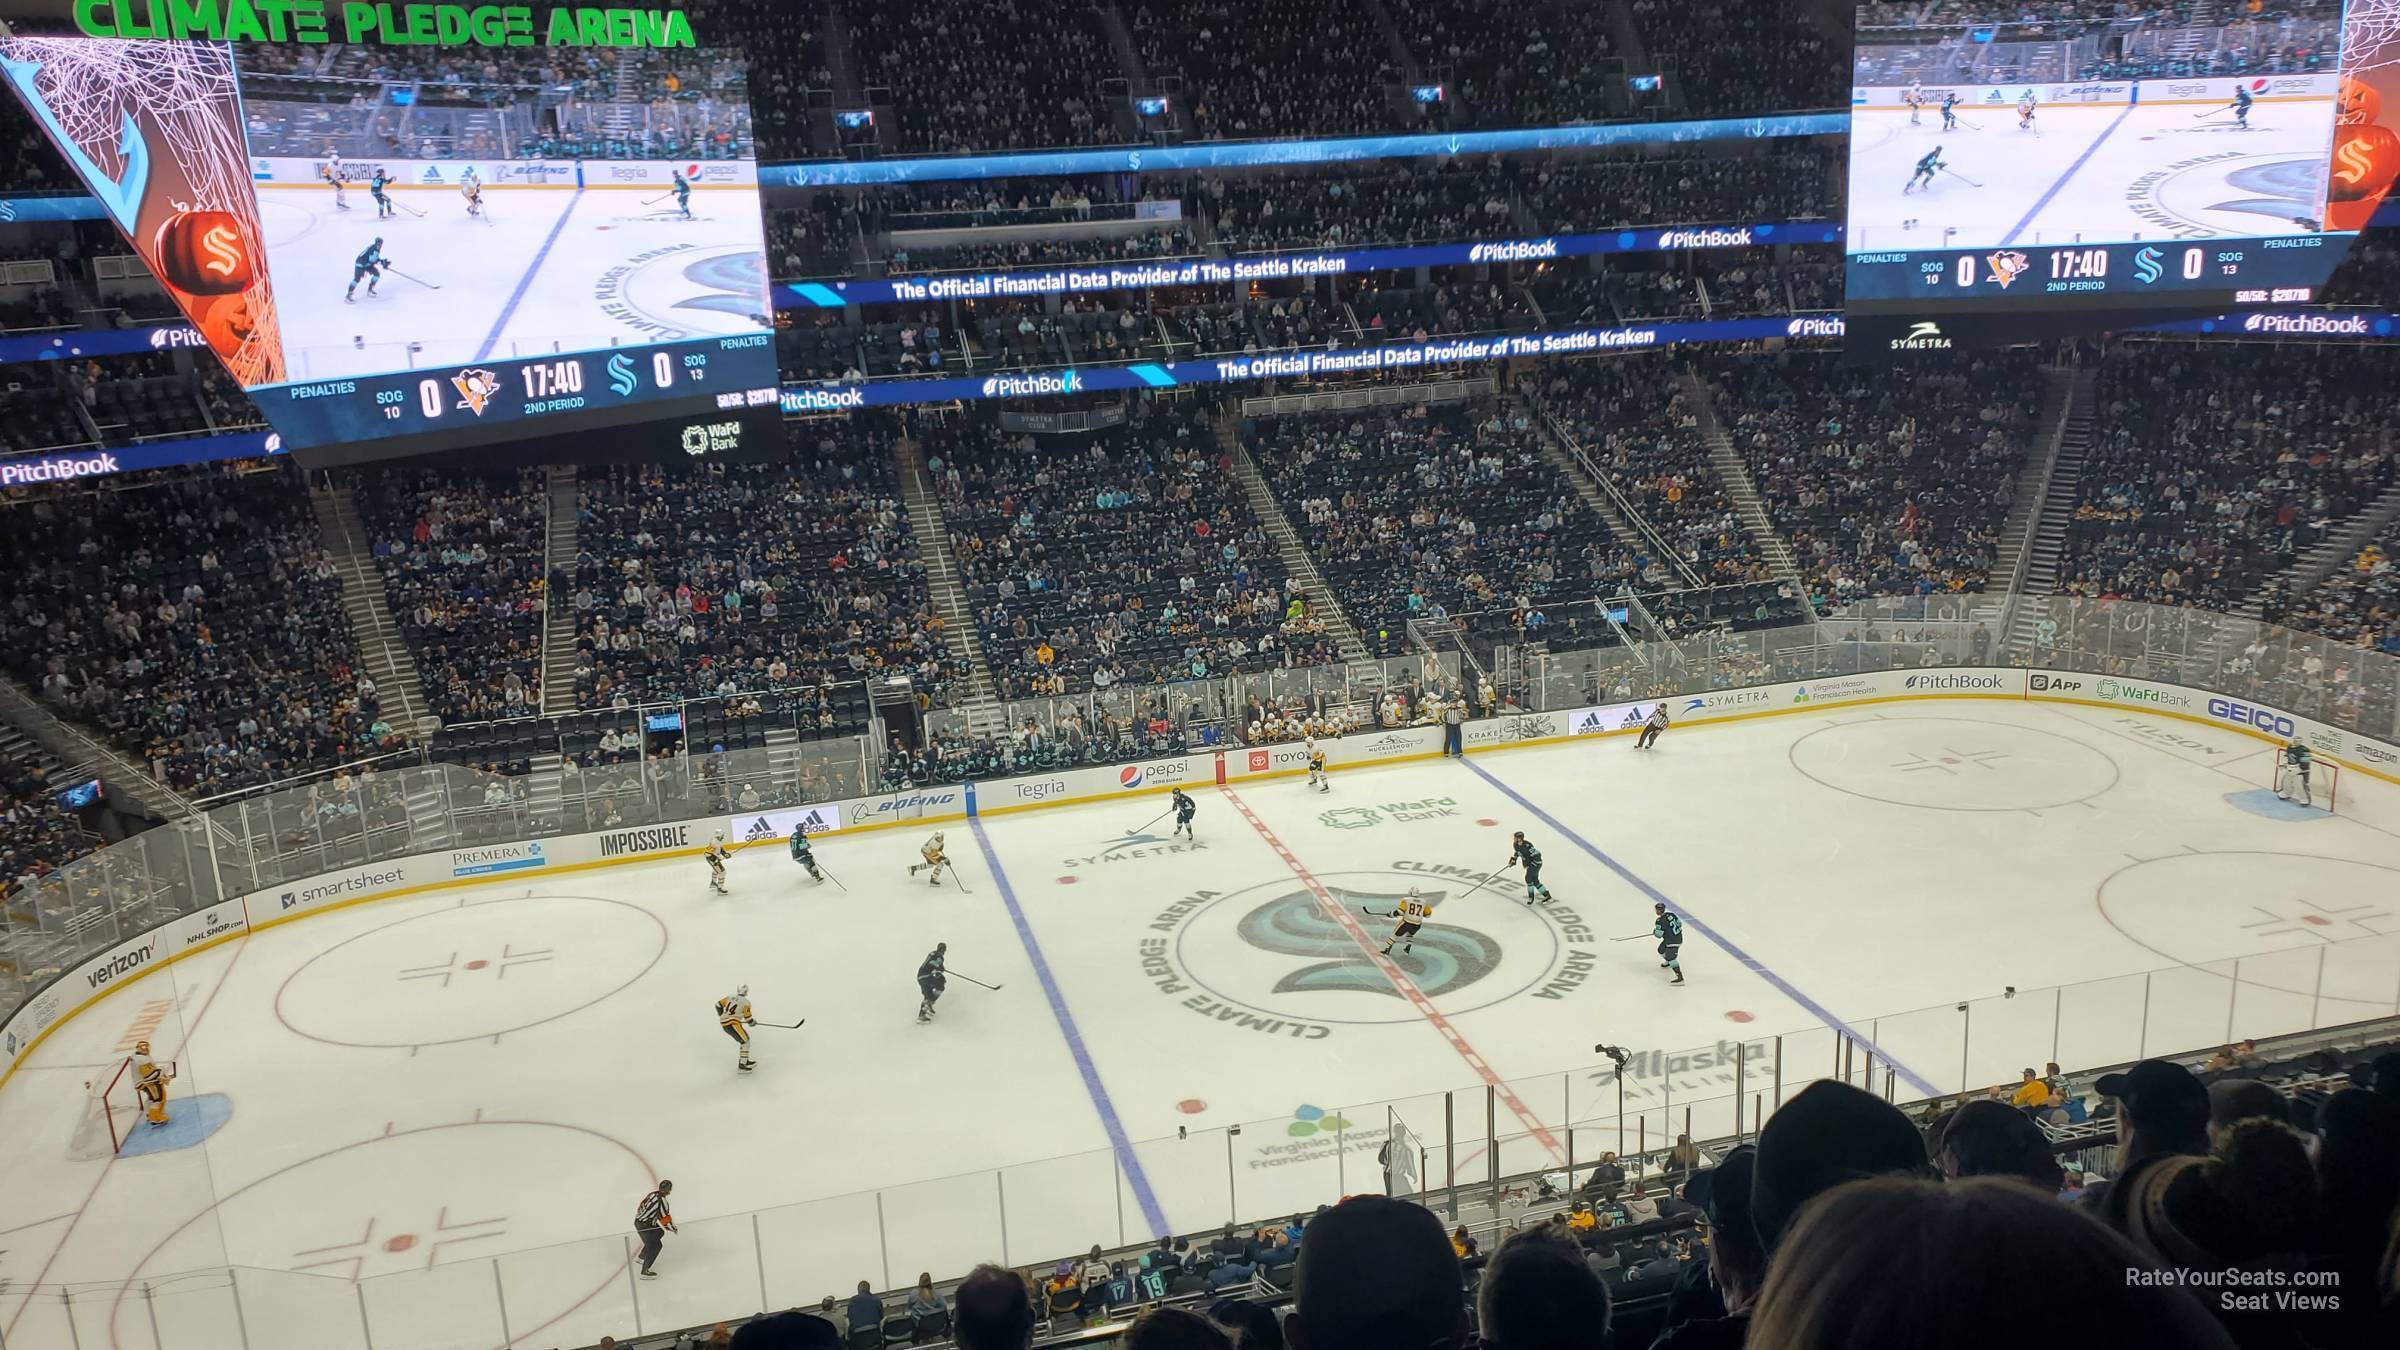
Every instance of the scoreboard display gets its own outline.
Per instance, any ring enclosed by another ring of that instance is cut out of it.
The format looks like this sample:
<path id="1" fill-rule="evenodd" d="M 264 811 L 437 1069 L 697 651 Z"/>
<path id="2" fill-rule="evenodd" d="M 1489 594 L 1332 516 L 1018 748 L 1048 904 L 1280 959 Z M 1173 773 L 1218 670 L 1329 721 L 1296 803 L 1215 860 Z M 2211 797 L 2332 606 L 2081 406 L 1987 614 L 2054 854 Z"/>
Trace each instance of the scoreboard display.
<path id="1" fill-rule="evenodd" d="M 0 40 L 0 74 L 301 464 L 314 467 L 575 436 L 574 455 L 610 428 L 650 426 L 652 432 L 606 443 L 681 447 L 687 432 L 774 411 L 779 396 L 765 247 L 744 57 L 721 49 L 658 49 L 624 57 L 613 83 L 641 91 L 638 102 L 559 98 L 542 51 L 486 51 L 476 84 L 359 79 L 387 62 L 383 49 L 316 44 L 7 36 Z M 372 97 L 389 117 L 328 117 Z"/>
<path id="2" fill-rule="evenodd" d="M 2352 75 L 2341 0 L 2265 0 L 2205 19 L 2166 3 L 2100 15 L 2068 2 L 2009 6 L 2005 20 L 1967 15 L 1948 26 L 1887 26 L 1889 6 L 1861 5 L 1856 18 L 1846 229 L 1847 348 L 1861 359 L 2125 328 L 2251 306 L 2313 304 L 2391 179 L 2371 170 L 2368 153 L 2387 139 L 2375 75 Z"/>

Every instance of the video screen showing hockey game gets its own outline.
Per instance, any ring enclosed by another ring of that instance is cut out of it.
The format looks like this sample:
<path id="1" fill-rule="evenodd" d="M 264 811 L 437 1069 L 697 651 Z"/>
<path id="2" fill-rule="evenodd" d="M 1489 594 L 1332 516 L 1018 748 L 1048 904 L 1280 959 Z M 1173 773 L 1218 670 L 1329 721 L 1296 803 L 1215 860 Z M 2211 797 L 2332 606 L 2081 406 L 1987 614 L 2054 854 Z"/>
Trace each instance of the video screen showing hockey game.
<path id="1" fill-rule="evenodd" d="M 196 327 L 294 449 L 338 446 L 351 457 L 376 457 L 771 405 L 777 392 L 764 240 L 744 58 L 713 49 L 576 50 L 149 41 L 30 37 L 0 40 L 0 71 Z"/>
<path id="2" fill-rule="evenodd" d="M 2102 6 L 2070 3 L 1946 6 L 1926 22 L 1894 26 L 1895 6 L 1860 6 L 1853 75 L 1847 244 L 1850 253 L 2257 238 L 2318 233 L 2325 228 L 2328 171 L 2341 79 L 2342 0 L 2259 0 L 2209 7 L 2172 3 Z"/>

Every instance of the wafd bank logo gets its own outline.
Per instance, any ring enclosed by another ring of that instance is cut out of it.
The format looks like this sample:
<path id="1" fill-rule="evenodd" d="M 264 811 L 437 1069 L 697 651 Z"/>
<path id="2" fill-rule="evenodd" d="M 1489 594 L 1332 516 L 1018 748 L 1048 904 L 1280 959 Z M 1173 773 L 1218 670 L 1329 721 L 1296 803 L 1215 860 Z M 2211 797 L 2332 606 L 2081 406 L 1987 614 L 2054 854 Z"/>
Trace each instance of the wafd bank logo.
<path id="1" fill-rule="evenodd" d="M 1417 1016 L 1411 990 L 1439 1000 L 1452 1018 L 1521 997 L 1561 1000 L 1582 989 L 1599 967 L 1601 939 L 1571 907 L 1444 907 L 1489 879 L 1487 873 L 1448 864 L 1403 860 L 1375 869 L 1324 875 L 1321 894 L 1284 878 L 1230 891 L 1200 890 L 1161 905 L 1137 946 L 1141 975 L 1158 993 L 1197 1016 L 1230 1028 L 1288 1039 L 1322 1040 L 1341 1026 L 1406 1022 Z M 1375 954 L 1394 921 L 1389 917 L 1413 885 L 1434 911 L 1407 949 Z"/>
<path id="2" fill-rule="evenodd" d="M 1083 385 L 1079 372 L 1070 370 L 1023 375 L 1004 375 L 985 378 L 980 387 L 983 397 L 1013 397 L 1072 394 L 1082 391 Z"/>

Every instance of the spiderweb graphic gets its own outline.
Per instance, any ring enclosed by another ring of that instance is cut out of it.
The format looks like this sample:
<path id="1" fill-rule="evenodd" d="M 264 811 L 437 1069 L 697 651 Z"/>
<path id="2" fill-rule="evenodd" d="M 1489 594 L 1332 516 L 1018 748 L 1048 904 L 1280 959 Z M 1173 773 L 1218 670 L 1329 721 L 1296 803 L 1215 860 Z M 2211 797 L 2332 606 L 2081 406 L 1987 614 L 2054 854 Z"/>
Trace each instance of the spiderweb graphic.
<path id="1" fill-rule="evenodd" d="M 151 188 L 137 208 L 153 230 L 167 215 L 196 210 L 225 211 L 236 220 L 257 275 L 240 296 L 216 297 L 216 304 L 247 306 L 246 319 L 198 325 L 234 375 L 245 387 L 281 379 L 281 357 L 246 146 L 242 139 L 231 51 L 222 45 L 194 42 L 22 37 L 0 42 L 0 51 L 15 61 L 40 63 L 36 87 L 66 137 L 103 172 L 115 176 L 125 169 L 118 141 L 123 118 L 129 113 L 143 134 L 152 163 Z M 143 221 L 128 223 L 136 247 L 148 254 Z"/>
<path id="2" fill-rule="evenodd" d="M 2342 61 L 2344 69 L 2354 76 L 2400 64 L 2400 0 L 2351 0 L 2344 19 Z"/>

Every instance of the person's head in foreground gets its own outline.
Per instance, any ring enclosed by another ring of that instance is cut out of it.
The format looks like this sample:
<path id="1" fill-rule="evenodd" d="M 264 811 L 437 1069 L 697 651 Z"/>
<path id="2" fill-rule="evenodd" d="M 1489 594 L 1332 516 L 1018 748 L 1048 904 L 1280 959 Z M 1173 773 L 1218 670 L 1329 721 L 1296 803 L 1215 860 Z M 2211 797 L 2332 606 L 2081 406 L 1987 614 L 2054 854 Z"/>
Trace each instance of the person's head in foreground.
<path id="1" fill-rule="evenodd" d="M 1438 1219 L 1418 1205 L 1370 1194 L 1351 1198 L 1315 1217 L 1305 1230 L 1295 1271 L 1293 1310 L 1285 1318 L 1285 1338 L 1290 1350 L 1466 1350 L 1468 1336 L 1458 1260 Z"/>

